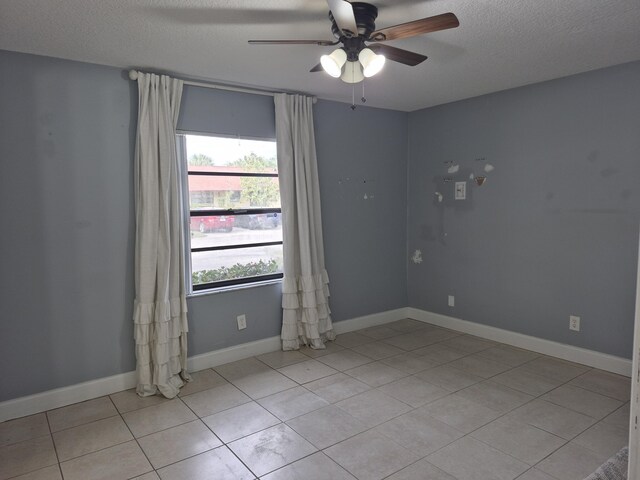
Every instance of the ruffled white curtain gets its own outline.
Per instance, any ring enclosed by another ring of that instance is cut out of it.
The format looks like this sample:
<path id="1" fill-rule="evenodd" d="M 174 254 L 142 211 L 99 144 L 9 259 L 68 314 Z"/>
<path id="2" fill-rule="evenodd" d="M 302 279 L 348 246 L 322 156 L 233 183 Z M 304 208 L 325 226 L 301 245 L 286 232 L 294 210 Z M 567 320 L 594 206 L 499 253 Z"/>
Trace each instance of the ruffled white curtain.
<path id="1" fill-rule="evenodd" d="M 299 95 L 276 94 L 275 102 L 276 129 L 279 179 L 282 205 L 284 257 L 282 345 L 283 350 L 296 350 L 304 343 L 316 349 L 324 348 L 324 341 L 335 339 L 330 316 L 328 278 L 325 268 L 322 232 L 319 188 L 311 98 Z"/>
<path id="2" fill-rule="evenodd" d="M 144 397 L 159 392 L 167 398 L 175 398 L 184 382 L 190 380 L 186 369 L 187 351 L 187 313 L 184 274 L 182 211 L 180 205 L 180 176 L 176 150 L 176 125 L 180 107 L 183 82 L 169 77 L 138 72 L 138 119 L 135 155 L 135 194 L 136 216 L 135 271 L 134 335 L 136 346 L 137 393 Z"/>

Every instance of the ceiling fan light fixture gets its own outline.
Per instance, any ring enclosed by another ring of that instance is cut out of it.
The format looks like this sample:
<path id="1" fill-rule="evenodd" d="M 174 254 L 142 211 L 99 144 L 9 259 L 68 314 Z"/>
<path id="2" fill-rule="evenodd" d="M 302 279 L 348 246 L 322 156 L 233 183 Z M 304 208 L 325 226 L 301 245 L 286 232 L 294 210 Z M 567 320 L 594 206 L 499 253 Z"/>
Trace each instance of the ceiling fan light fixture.
<path id="1" fill-rule="evenodd" d="M 341 77 L 342 68 L 345 63 L 347 59 L 347 54 L 342 48 L 338 48 L 329 55 L 321 55 L 321 64 L 324 70 L 330 75 L 335 78 Z"/>
<path id="2" fill-rule="evenodd" d="M 371 77 L 380 72 L 384 65 L 386 60 L 385 56 L 374 53 L 370 48 L 364 48 L 359 54 L 358 58 L 360 63 L 362 64 L 363 72 L 364 77 Z"/>
<path id="3" fill-rule="evenodd" d="M 346 83 L 354 84 L 363 81 L 364 77 L 361 65 L 358 61 L 348 61 L 344 66 L 343 72 L 340 79 Z"/>

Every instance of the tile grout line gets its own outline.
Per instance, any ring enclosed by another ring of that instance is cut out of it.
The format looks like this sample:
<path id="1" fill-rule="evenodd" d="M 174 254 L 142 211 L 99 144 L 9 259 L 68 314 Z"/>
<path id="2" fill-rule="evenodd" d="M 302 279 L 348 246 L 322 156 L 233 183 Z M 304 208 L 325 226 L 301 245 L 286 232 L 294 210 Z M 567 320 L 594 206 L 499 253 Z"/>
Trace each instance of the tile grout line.
<path id="1" fill-rule="evenodd" d="M 56 457 L 58 470 L 60 474 L 60 478 L 64 480 L 64 476 L 62 471 L 60 459 L 58 453 L 56 444 L 54 439 L 53 434 L 50 423 L 49 414 L 48 416 L 48 411 L 44 412 L 51 439 Z M 28 473 L 32 473 L 33 471 L 32 472 L 28 472 Z"/>
<path id="2" fill-rule="evenodd" d="M 232 455 L 250 472 L 257 478 L 259 477 L 249 468 L 249 466 L 244 463 L 233 450 L 229 447 L 228 443 L 221 438 L 211 429 L 208 424 L 201 419 L 204 417 L 201 417 L 183 401 L 183 402 L 192 412 L 203 425 L 223 444 L 221 446 L 210 449 L 180 460 L 171 464 L 172 465 L 188 459 L 216 449 L 222 447 L 224 447 L 231 452 Z M 225 411 L 229 410 L 236 407 L 231 407 L 230 409 L 222 410 Z M 165 468 L 170 465 L 166 465 L 161 468 Z M 215 372 L 217 373 L 222 376 L 219 372 Z M 255 358 L 254 356 L 249 358 Z M 221 413 L 220 411 L 215 413 Z M 252 399 L 252 401 L 256 401 Z M 251 402 L 246 402 L 249 403 Z M 245 404 L 240 404 L 243 405 Z M 243 438 L 245 437 L 240 437 Z"/>
<path id="3" fill-rule="evenodd" d="M 156 471 L 153 465 L 141 445 L 128 424 L 124 418 L 123 415 L 118 409 L 110 395 L 108 395 L 111 402 L 116 409 L 121 420 L 124 424 L 130 433 L 133 439 L 149 464 L 152 470 L 150 471 L 154 472 Z M 151 472 L 146 472 L 141 475 L 144 475 Z M 121 442 L 123 443 L 117 444 L 120 445 L 127 442 Z M 135 478 L 134 476 L 129 478 Z"/>

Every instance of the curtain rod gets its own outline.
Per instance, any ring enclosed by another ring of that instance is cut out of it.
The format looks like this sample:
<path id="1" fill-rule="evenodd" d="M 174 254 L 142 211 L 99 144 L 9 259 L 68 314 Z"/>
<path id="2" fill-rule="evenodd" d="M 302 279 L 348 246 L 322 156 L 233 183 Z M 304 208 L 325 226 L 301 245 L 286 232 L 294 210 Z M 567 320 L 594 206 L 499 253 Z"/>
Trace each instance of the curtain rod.
<path id="1" fill-rule="evenodd" d="M 208 82 L 198 82 L 186 80 L 183 80 L 184 85 L 194 86 L 198 87 L 231 91 L 235 92 L 255 94 L 269 96 L 274 96 L 279 93 L 288 93 L 286 92 L 282 92 L 270 91 L 248 88 L 217 84 Z M 133 69 L 128 72 L 129 79 L 135 81 L 138 77 L 138 71 Z M 317 96 L 312 96 L 313 104 L 317 103 Z"/>

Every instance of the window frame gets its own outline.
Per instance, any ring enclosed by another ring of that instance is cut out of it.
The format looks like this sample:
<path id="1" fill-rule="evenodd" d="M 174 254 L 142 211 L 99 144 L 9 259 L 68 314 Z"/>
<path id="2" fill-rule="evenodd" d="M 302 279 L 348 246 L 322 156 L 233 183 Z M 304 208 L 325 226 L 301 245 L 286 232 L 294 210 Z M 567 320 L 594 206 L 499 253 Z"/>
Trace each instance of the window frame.
<path id="1" fill-rule="evenodd" d="M 276 142 L 276 138 L 260 138 L 247 136 L 229 135 L 206 132 L 187 131 L 178 129 L 176 133 L 176 144 L 181 173 L 181 182 L 184 224 L 184 239 L 185 270 L 184 274 L 189 295 L 196 295 L 257 286 L 275 282 L 280 282 L 284 275 L 283 272 L 206 283 L 194 285 L 192 277 L 192 253 L 278 245 L 283 245 L 283 240 L 277 241 L 222 245 L 203 247 L 191 247 L 191 241 L 190 226 L 192 217 L 235 216 L 276 213 L 281 214 L 281 208 L 251 208 L 207 209 L 191 210 L 189 194 L 189 176 L 207 176 L 269 178 L 279 178 L 279 173 L 255 172 L 189 172 L 186 135 L 262 141 Z"/>

